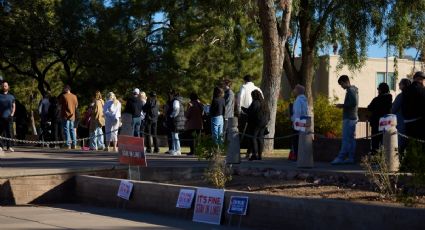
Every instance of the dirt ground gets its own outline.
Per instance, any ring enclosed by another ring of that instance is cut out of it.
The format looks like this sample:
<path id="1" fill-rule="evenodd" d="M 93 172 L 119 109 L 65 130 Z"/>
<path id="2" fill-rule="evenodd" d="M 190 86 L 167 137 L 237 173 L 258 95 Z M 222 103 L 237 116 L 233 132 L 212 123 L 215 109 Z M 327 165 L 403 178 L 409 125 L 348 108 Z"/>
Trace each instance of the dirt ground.
<path id="1" fill-rule="evenodd" d="M 299 180 L 292 180 L 292 181 L 269 178 L 259 177 L 233 176 L 233 180 L 226 185 L 226 189 L 243 191 L 290 197 L 304 197 L 322 199 L 328 199 L 343 200 L 363 203 L 378 204 L 387 204 L 399 206 L 405 206 L 421 208 L 425 208 L 425 196 L 420 196 L 401 199 L 392 198 L 392 199 L 383 197 L 379 193 L 366 188 L 362 188 L 354 184 L 350 186 L 344 185 L 324 185 L 317 183 L 311 183 Z M 191 186 L 199 186 L 212 187 L 206 181 L 200 180 L 188 180 L 184 181 L 166 181 L 169 183 Z"/>

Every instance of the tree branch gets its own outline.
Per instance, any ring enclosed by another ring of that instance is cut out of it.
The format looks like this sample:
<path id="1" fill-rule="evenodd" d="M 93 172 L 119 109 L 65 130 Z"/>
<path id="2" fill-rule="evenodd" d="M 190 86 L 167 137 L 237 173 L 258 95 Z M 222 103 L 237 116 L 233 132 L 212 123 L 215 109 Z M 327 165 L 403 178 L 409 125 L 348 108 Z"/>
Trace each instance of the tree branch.
<path id="1" fill-rule="evenodd" d="M 285 23 L 289 21 L 290 21 L 291 15 L 291 7 L 292 1 L 282 0 L 280 0 L 279 5 L 283 12 L 281 23 L 277 23 L 277 24 L 279 35 L 281 38 L 284 37 L 289 37 L 288 35 L 290 32 L 289 23 Z"/>
<path id="2" fill-rule="evenodd" d="M 310 47 L 314 47 L 314 44 L 315 46 L 317 40 L 325 27 L 327 21 L 332 12 L 333 12 L 343 5 L 342 1 L 337 3 L 335 0 L 332 0 L 328 5 L 325 10 L 322 16 L 319 20 L 318 24 L 315 30 L 312 34 L 309 44 Z"/>
<path id="3" fill-rule="evenodd" d="M 44 69 L 42 73 L 43 76 L 45 76 L 51 67 L 52 67 L 56 64 L 62 61 L 61 60 L 59 57 L 58 59 L 57 59 L 54 61 L 48 64 Z"/>

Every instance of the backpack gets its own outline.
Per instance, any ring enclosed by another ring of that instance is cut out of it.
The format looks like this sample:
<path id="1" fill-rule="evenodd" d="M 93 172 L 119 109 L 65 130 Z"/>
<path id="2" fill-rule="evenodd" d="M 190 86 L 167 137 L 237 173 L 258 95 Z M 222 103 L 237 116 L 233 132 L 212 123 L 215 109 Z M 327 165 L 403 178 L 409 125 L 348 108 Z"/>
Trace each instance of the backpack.
<path id="1" fill-rule="evenodd" d="M 144 107 L 145 117 L 148 121 L 157 121 L 158 117 L 159 109 L 159 107 L 156 100 L 149 100 L 145 105 Z"/>

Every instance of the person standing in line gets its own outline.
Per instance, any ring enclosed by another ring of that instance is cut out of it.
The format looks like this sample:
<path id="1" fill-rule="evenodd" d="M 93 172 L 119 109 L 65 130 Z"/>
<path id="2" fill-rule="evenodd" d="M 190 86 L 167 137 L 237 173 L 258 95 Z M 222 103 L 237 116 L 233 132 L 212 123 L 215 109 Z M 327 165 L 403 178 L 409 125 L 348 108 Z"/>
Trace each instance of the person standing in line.
<path id="1" fill-rule="evenodd" d="M 172 120 L 172 119 L 170 116 L 172 112 L 173 108 L 174 92 L 175 91 L 171 90 L 167 93 L 167 101 L 164 105 L 163 111 L 165 116 L 163 124 L 167 131 L 167 137 L 168 151 L 165 152 L 165 154 L 171 154 L 172 152 L 173 147 L 172 134 L 172 130 L 174 126 Z"/>
<path id="2" fill-rule="evenodd" d="M 203 128 L 203 109 L 204 105 L 200 102 L 197 94 L 195 93 L 191 93 L 190 96 L 190 103 L 188 104 L 188 108 L 186 114 L 186 129 L 190 135 L 190 151 L 187 155 L 194 155 L 195 153 L 195 145 L 196 137 L 200 135 Z"/>
<path id="3" fill-rule="evenodd" d="M 142 101 L 139 98 L 140 91 L 137 87 L 133 90 L 133 94 L 127 101 L 126 106 L 124 110 L 124 113 L 128 113 L 132 115 L 132 120 L 131 124 L 133 135 L 136 137 L 140 137 L 141 115 L 143 107 Z"/>
<path id="4" fill-rule="evenodd" d="M 93 150 L 103 150 L 105 149 L 104 138 L 102 128 L 105 124 L 105 120 L 103 110 L 104 104 L 105 104 L 102 98 L 100 91 L 96 91 L 94 101 L 94 105 L 93 110 L 91 114 L 90 125 L 90 149 Z"/>
<path id="5" fill-rule="evenodd" d="M 147 154 L 152 152 L 152 146 L 151 139 L 152 137 L 153 145 L 153 153 L 159 153 L 159 150 L 157 138 L 157 125 L 159 113 L 159 103 L 157 100 L 156 96 L 157 96 L 155 91 L 149 93 L 149 96 L 146 103 L 143 108 L 143 110 L 145 114 L 145 124 L 147 132 L 146 137 L 146 150 Z"/>
<path id="6" fill-rule="evenodd" d="M 252 77 L 249 75 L 245 75 L 243 79 L 245 83 L 241 86 L 239 91 L 237 95 L 236 105 L 237 111 L 238 116 L 239 114 L 239 126 L 244 134 L 247 128 L 247 120 L 248 122 L 247 116 L 242 110 L 242 108 L 248 108 L 252 102 L 252 97 L 251 95 L 252 91 L 257 90 L 262 94 L 262 92 L 260 88 L 256 86 L 255 85 L 252 81 Z M 248 144 L 248 148 L 246 154 L 246 158 L 249 158 L 249 156 L 251 152 L 250 147 L 249 149 L 250 144 Z"/>
<path id="7" fill-rule="evenodd" d="M 378 135 L 379 131 L 379 119 L 384 116 L 391 113 L 392 100 L 392 96 L 389 92 L 389 88 L 388 84 L 383 82 L 384 83 L 380 83 L 377 89 L 378 91 L 378 96 L 373 99 L 367 108 L 371 113 L 369 120 L 372 130 L 372 148 L 371 150 L 372 154 L 376 154 L 382 144 L 383 138 L 382 133 Z"/>
<path id="8" fill-rule="evenodd" d="M 105 123 L 106 141 L 107 151 L 110 151 L 110 144 L 112 143 L 114 152 L 118 151 L 117 145 L 118 139 L 118 131 L 120 123 L 121 113 L 121 104 L 119 100 L 118 100 L 113 92 L 109 92 L 107 96 L 107 101 L 104 106 L 103 109 L 105 117 Z"/>
<path id="9" fill-rule="evenodd" d="M 404 89 L 402 93 L 403 97 L 402 106 L 402 113 L 404 118 L 404 122 L 406 130 L 406 135 L 410 137 L 418 139 L 425 140 L 425 88 L 423 82 L 425 78 L 425 73 L 419 71 L 414 74 L 413 78 L 413 82 L 409 86 Z"/>
<path id="10" fill-rule="evenodd" d="M 228 79 L 225 79 L 223 82 L 224 93 L 225 105 L 224 124 L 224 133 L 226 133 L 228 126 L 228 122 L 229 118 L 233 118 L 234 116 L 234 106 L 235 108 L 234 97 L 235 97 L 234 93 L 231 88 L 231 86 L 232 82 Z"/>
<path id="11" fill-rule="evenodd" d="M 142 103 L 142 108 L 141 115 L 140 132 L 140 137 L 144 137 L 145 129 L 145 122 L 146 124 L 145 117 L 145 113 L 143 109 L 143 107 L 146 103 L 147 101 L 147 97 L 145 92 L 141 91 L 139 95 L 139 98 Z"/>
<path id="12" fill-rule="evenodd" d="M 297 84 L 294 88 L 293 93 L 296 98 L 292 106 L 291 120 L 293 124 L 297 120 L 295 119 L 300 119 L 304 116 L 308 116 L 308 101 L 306 96 L 305 95 L 305 87 L 301 85 Z M 294 158 L 291 160 L 295 160 L 297 159 L 298 149 L 298 143 L 299 137 L 300 136 L 296 135 L 293 138 L 293 142 Z M 296 131 L 294 132 L 297 134 L 300 132 Z"/>
<path id="13" fill-rule="evenodd" d="M 244 112 L 248 115 L 248 124 L 247 133 L 250 135 L 252 155 L 249 159 L 250 161 L 255 160 L 262 160 L 262 153 L 264 145 L 264 133 L 267 125 L 269 121 L 269 112 L 267 105 L 264 100 L 259 90 L 255 90 L 251 92 L 253 100 L 249 108 L 242 108 Z"/>
<path id="14" fill-rule="evenodd" d="M 358 90 L 355 86 L 350 84 L 349 76 L 343 75 L 338 78 L 338 83 L 342 88 L 346 90 L 346 96 L 345 94 L 344 104 L 337 105 L 338 107 L 343 108 L 343 116 L 342 139 L 342 143 L 340 151 L 338 156 L 330 163 L 334 165 L 341 164 L 353 164 L 355 160 L 355 155 L 356 145 L 355 134 L 356 126 L 358 119 L 358 103 L 359 99 L 358 94 Z"/>
<path id="15" fill-rule="evenodd" d="M 392 114 L 396 114 L 397 118 L 397 125 L 396 127 L 398 132 L 404 134 L 406 133 L 405 129 L 404 118 L 402 112 L 402 108 L 401 108 L 403 101 L 403 92 L 411 83 L 410 79 L 406 78 L 403 78 L 399 83 L 399 88 L 401 92 L 396 97 L 392 105 L 391 112 Z M 406 148 L 407 141 L 404 137 L 400 136 L 398 138 L 398 148 L 401 159 L 404 155 L 404 152 Z"/>
<path id="16" fill-rule="evenodd" d="M 49 120 L 51 121 L 52 129 L 52 141 L 63 141 L 62 136 L 63 126 L 61 120 L 61 116 L 60 107 L 58 103 L 58 97 L 54 96 L 53 95 L 50 99 L 49 114 Z M 54 148 L 60 148 L 60 146 L 55 144 Z"/>
<path id="17" fill-rule="evenodd" d="M 179 132 L 180 132 L 184 131 L 185 125 L 184 109 L 183 104 L 183 100 L 179 93 L 177 91 L 173 90 L 169 93 L 175 96 L 174 97 L 172 101 L 172 106 L 168 111 L 168 115 L 170 123 L 169 126 L 171 130 L 172 144 L 172 149 L 170 154 L 175 156 L 177 155 L 181 155 L 181 149 L 179 137 Z"/>
<path id="18" fill-rule="evenodd" d="M 43 96 L 42 100 L 40 100 L 38 108 L 38 112 L 40 117 L 40 126 L 41 130 L 40 139 L 44 141 L 50 140 L 49 139 L 49 134 L 48 136 L 49 130 L 48 119 L 48 115 L 50 104 L 49 97 L 50 99 L 50 92 L 48 92 Z"/>
<path id="19" fill-rule="evenodd" d="M 63 94 L 60 95 L 59 102 L 61 109 L 61 117 L 63 124 L 63 129 L 66 139 L 66 147 L 69 149 L 73 148 L 74 150 L 76 146 L 76 137 L 74 128 L 74 124 L 76 115 L 76 109 L 78 106 L 78 101 L 77 96 L 71 93 L 71 89 L 69 85 L 66 85 L 63 90 Z"/>
<path id="20" fill-rule="evenodd" d="M 223 142 L 223 137 L 222 139 L 224 122 L 225 106 L 224 93 L 222 89 L 218 87 L 215 87 L 213 93 L 213 98 L 211 104 L 210 110 L 211 124 L 211 132 L 213 140 L 215 144 L 222 144 Z"/>
<path id="21" fill-rule="evenodd" d="M 12 131 L 13 119 L 15 112 L 16 109 L 15 98 L 12 94 L 9 93 L 9 85 L 7 81 L 3 81 L 2 84 L 2 91 L 0 95 L 0 111 L 1 115 L 0 120 L 0 134 L 5 136 L 7 138 L 12 138 Z M 14 152 L 13 146 L 11 141 L 5 141 L 7 150 L 9 152 Z M 1 151 L 5 150 L 4 145 L 4 143 L 0 142 L 0 151 Z"/>

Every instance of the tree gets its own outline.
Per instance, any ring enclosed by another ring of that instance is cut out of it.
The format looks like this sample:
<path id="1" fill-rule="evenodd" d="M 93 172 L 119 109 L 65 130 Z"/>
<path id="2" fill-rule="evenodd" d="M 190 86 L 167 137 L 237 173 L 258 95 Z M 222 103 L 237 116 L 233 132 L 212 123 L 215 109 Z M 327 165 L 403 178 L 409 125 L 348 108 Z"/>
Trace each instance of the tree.
<path id="1" fill-rule="evenodd" d="M 53 1 L 8 1 L 0 7 L 2 13 L 0 17 L 0 31 L 2 38 L 0 42 L 0 70 L 6 72 L 11 72 L 31 77 L 37 81 L 39 90 L 43 95 L 50 90 L 50 85 L 46 80 L 46 75 L 50 69 L 61 61 L 54 57 L 50 48 L 54 42 L 54 38 L 51 33 L 53 24 L 52 11 Z"/>
<path id="2" fill-rule="evenodd" d="M 339 46 L 340 64 L 345 64 L 351 69 L 359 68 L 364 62 L 368 45 L 373 39 L 372 35 L 379 36 L 382 30 L 384 17 L 389 1 L 375 0 L 360 1 L 352 0 L 325 0 L 321 1 L 303 0 L 294 1 L 293 22 L 291 26 L 292 30 L 299 34 L 301 50 L 300 64 L 298 68 L 296 64 L 296 57 L 293 49 L 298 43 L 298 36 L 289 39 L 285 45 L 286 55 L 284 66 L 285 74 L 293 88 L 297 83 L 305 86 L 310 105 L 312 106 L 312 88 L 314 73 L 314 64 L 320 50 L 328 50 L 330 45 Z"/>
<path id="3" fill-rule="evenodd" d="M 177 1 L 167 1 L 164 5 L 164 19 L 167 24 L 163 32 L 164 49 L 162 55 L 164 63 L 161 67 L 165 87 L 177 87 L 186 94 L 196 92 L 205 100 L 209 102 L 212 95 L 212 88 L 220 79 L 229 78 L 234 81 L 234 86 L 238 86 L 242 81 L 242 76 L 246 74 L 258 76 L 261 70 L 261 40 L 257 25 L 246 13 L 246 7 L 239 1 L 216 0 L 212 1 L 179 0 Z"/>
<path id="4" fill-rule="evenodd" d="M 263 49 L 263 73 L 261 85 L 265 99 L 268 103 L 270 114 L 270 122 L 268 126 L 269 132 L 269 137 L 273 137 L 275 132 L 275 127 L 277 102 L 280 92 L 284 58 L 285 54 L 285 44 L 290 32 L 289 26 L 292 7 L 292 0 L 280 0 L 278 6 L 282 12 L 281 22 L 278 22 L 274 0 L 257 0 L 258 5 L 260 22 L 260 27 L 262 31 Z M 273 150 L 274 143 L 272 140 L 265 143 L 265 151 Z"/>

